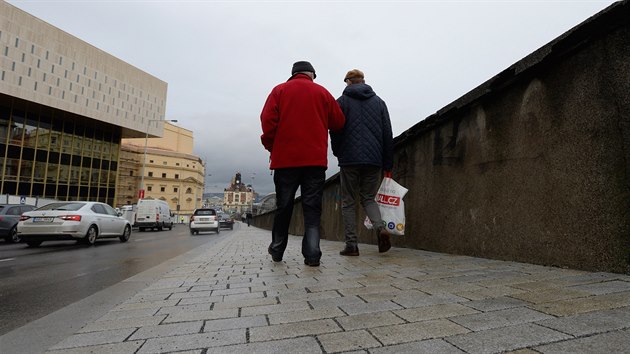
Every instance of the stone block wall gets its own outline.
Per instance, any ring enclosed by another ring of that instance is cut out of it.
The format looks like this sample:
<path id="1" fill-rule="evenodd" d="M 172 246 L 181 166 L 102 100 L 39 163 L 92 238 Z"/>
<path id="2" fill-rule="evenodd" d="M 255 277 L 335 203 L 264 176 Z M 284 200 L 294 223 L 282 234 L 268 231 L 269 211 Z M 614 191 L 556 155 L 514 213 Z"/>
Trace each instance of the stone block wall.
<path id="1" fill-rule="evenodd" d="M 409 189 L 405 199 L 407 226 L 405 236 L 394 237 L 393 246 L 595 271 L 630 273 L 630 2 L 622 1 L 612 5 L 492 78 L 456 101 L 412 127 L 395 139 L 394 179 Z M 343 241 L 339 182 L 337 174 L 326 182 L 322 223 L 322 238 Z M 291 232 L 299 235 L 304 232 L 298 198 Z M 359 242 L 376 243 L 375 235 L 361 227 Z M 271 227 L 272 215 L 268 213 L 255 221 L 263 227 Z M 360 211 L 357 216 L 360 226 L 365 215 Z"/>

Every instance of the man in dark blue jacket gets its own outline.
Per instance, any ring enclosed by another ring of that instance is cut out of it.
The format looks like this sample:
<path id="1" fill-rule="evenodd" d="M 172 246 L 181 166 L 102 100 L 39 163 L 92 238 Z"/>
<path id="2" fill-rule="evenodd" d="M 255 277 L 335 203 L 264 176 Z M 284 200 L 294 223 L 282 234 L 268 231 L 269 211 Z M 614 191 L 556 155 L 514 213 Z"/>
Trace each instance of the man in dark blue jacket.
<path id="1" fill-rule="evenodd" d="M 384 101 L 378 97 L 369 85 L 365 84 L 364 75 L 360 70 L 354 69 L 346 74 L 344 81 L 347 85 L 341 97 L 337 100 L 346 118 L 345 126 L 341 132 L 330 132 L 333 153 L 338 159 L 338 163 L 340 167 L 342 200 L 342 214 L 344 222 L 346 247 L 339 254 L 346 256 L 359 256 L 357 241 L 356 198 L 357 192 L 362 206 L 377 232 L 379 252 L 385 252 L 391 248 L 390 237 L 375 200 L 375 195 L 378 190 L 383 172 L 390 177 L 393 164 L 393 141 L 391 124 L 387 107 Z"/>

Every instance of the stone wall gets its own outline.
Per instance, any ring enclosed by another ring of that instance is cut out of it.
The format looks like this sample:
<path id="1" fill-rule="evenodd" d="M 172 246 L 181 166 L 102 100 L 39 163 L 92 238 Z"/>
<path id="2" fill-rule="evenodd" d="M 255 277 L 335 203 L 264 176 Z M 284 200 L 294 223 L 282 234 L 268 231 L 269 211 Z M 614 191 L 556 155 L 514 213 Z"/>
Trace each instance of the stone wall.
<path id="1" fill-rule="evenodd" d="M 396 138 L 394 179 L 409 189 L 405 199 L 407 222 L 406 236 L 394 237 L 393 246 L 595 271 L 630 273 L 630 2 L 624 1 L 616 3 L 515 64 Z M 323 239 L 343 240 L 338 178 L 337 174 L 326 182 L 322 225 Z M 291 233 L 302 235 L 302 218 L 298 198 Z M 375 243 L 375 236 L 361 227 L 360 242 Z M 265 215 L 256 220 L 256 224 L 270 228 L 273 215 Z M 357 217 L 360 223 L 364 216 L 361 211 Z"/>

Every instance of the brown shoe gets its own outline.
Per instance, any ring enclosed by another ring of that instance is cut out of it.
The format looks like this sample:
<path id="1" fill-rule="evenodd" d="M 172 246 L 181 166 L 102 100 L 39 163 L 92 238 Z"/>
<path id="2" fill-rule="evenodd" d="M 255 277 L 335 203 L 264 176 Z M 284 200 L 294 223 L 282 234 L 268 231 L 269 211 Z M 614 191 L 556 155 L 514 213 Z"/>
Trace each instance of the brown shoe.
<path id="1" fill-rule="evenodd" d="M 359 251 L 357 246 L 353 247 L 346 245 L 344 249 L 338 253 L 341 255 L 344 256 L 359 256 Z"/>
<path id="2" fill-rule="evenodd" d="M 378 243 L 378 247 L 379 253 L 383 253 L 388 251 L 391 247 L 390 235 L 385 228 L 381 228 L 378 233 L 377 235 Z"/>

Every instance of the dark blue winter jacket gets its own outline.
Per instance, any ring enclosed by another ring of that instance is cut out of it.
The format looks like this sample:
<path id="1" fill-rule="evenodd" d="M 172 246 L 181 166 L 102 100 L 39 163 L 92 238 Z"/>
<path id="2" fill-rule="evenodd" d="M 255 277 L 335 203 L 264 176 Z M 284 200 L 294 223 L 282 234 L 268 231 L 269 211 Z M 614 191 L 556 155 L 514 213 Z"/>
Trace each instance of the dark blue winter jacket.
<path id="1" fill-rule="evenodd" d="M 362 164 L 378 166 L 387 171 L 391 171 L 393 166 L 393 141 L 391 124 L 388 111 L 385 102 L 377 96 L 369 85 L 362 83 L 347 86 L 344 90 L 342 95 L 337 100 L 346 118 L 345 128 L 336 133 L 330 132 L 333 154 L 338 158 L 339 166 L 345 166 Z"/>

